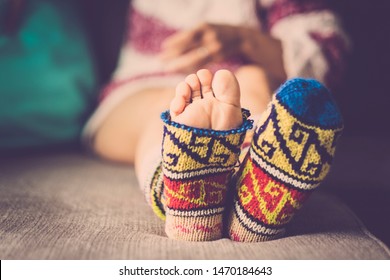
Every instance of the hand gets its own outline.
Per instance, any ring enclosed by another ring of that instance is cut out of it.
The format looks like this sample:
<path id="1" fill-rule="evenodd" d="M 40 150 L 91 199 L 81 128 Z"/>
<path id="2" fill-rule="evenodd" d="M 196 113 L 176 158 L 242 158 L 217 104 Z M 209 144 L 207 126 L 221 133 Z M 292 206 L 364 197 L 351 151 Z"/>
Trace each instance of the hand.
<path id="1" fill-rule="evenodd" d="M 214 62 L 219 62 L 225 60 L 230 57 L 240 53 L 241 39 L 240 27 L 225 25 L 211 24 L 205 23 L 191 30 L 179 32 L 167 38 L 162 44 L 162 50 L 160 57 L 165 64 L 167 71 L 182 72 L 193 72 L 204 67 L 207 63 Z"/>
<path id="2" fill-rule="evenodd" d="M 204 67 L 207 63 L 223 61 L 233 56 L 240 55 L 245 58 L 249 63 L 257 65 L 265 70 L 270 79 L 278 83 L 282 82 L 286 79 L 286 75 L 283 63 L 282 50 L 281 42 L 256 28 L 205 23 L 191 30 L 179 32 L 167 38 L 162 44 L 162 50 L 160 57 L 166 65 L 166 70 L 176 72 L 192 73 Z"/>

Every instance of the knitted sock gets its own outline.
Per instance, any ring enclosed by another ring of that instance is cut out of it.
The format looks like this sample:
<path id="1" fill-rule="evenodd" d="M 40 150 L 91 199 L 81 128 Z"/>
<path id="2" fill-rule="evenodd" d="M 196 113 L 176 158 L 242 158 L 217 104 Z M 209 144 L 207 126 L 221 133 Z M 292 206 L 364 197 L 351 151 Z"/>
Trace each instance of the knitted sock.
<path id="1" fill-rule="evenodd" d="M 143 186 L 143 190 L 146 200 L 153 211 L 158 217 L 164 221 L 166 220 L 165 212 L 165 208 L 166 202 L 164 194 L 164 175 L 162 171 L 162 161 L 161 156 L 150 169 L 151 173 L 149 174 L 148 179 Z M 245 156 L 249 150 L 251 141 L 253 137 L 253 129 L 249 129 L 246 133 L 240 149 L 240 153 L 238 158 L 238 162 L 242 162 L 245 158 Z M 238 170 L 239 165 L 235 165 L 235 170 Z M 232 197 L 232 192 L 230 189 L 230 194 Z"/>
<path id="2" fill-rule="evenodd" d="M 155 165 L 151 167 L 152 173 L 149 175 L 148 180 L 144 185 L 144 192 L 146 200 L 151 207 L 154 213 L 165 222 L 165 200 L 163 195 L 164 187 L 162 167 L 162 161 L 160 157 Z"/>
<path id="3" fill-rule="evenodd" d="M 165 124 L 162 151 L 163 195 L 158 189 L 162 187 L 152 187 L 151 195 L 154 201 L 158 201 L 158 197 L 162 198 L 164 206 L 166 224 L 165 229 L 169 238 L 193 241 L 204 241 L 222 238 L 222 218 L 224 210 L 228 182 L 238 161 L 241 145 L 244 139 L 246 130 L 252 128 L 252 121 L 248 120 L 249 112 L 243 109 L 243 123 L 239 128 L 226 131 L 218 131 L 194 128 L 179 124 L 170 120 L 169 112 L 163 112 L 162 117 Z M 161 172 L 156 171 L 155 186 L 160 185 Z M 161 215 L 163 208 L 159 206 L 154 208 Z"/>
<path id="4" fill-rule="evenodd" d="M 259 120 L 249 152 L 235 177 L 237 189 L 233 208 L 231 212 L 228 227 L 229 236 L 232 240 L 246 242 L 253 242 L 269 240 L 278 238 L 284 234 L 286 225 L 308 197 L 311 192 L 322 182 L 329 170 L 335 150 L 336 141 L 342 130 L 343 125 L 341 116 L 329 92 L 318 82 L 314 80 L 299 79 L 289 80 L 278 90 L 263 117 Z"/>

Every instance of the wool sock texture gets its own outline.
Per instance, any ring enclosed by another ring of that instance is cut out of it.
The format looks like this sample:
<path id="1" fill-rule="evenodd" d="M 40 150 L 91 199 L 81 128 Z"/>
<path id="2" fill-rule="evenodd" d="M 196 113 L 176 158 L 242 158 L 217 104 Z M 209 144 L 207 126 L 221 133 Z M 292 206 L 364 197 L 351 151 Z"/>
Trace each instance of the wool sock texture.
<path id="1" fill-rule="evenodd" d="M 152 209 L 155 214 L 161 219 L 165 221 L 165 200 L 163 194 L 164 187 L 162 167 L 162 161 L 160 157 L 156 162 L 154 166 L 151 167 L 152 172 L 149 176 L 148 180 L 145 182 L 143 191 L 145 196 L 146 200 Z"/>
<path id="2" fill-rule="evenodd" d="M 243 123 L 239 128 L 225 131 L 218 131 L 194 128 L 171 121 L 169 112 L 164 112 L 161 117 L 164 122 L 164 131 L 162 151 L 163 192 L 165 215 L 165 227 L 166 233 L 170 238 L 191 241 L 207 241 L 222 238 L 222 218 L 225 207 L 227 187 L 240 153 L 240 148 L 245 136 L 245 132 L 252 127 L 252 121 L 248 119 L 249 111 L 243 109 Z"/>
<path id="3" fill-rule="evenodd" d="M 256 128 L 250 149 L 235 177 L 236 194 L 228 225 L 228 234 L 232 240 L 244 242 L 257 242 L 275 239 L 284 235 L 285 227 L 312 192 L 324 179 L 329 171 L 336 147 L 336 141 L 343 128 L 342 118 L 329 91 L 317 81 L 313 80 L 297 78 L 287 82 L 278 90 L 268 108 L 260 120 Z"/>

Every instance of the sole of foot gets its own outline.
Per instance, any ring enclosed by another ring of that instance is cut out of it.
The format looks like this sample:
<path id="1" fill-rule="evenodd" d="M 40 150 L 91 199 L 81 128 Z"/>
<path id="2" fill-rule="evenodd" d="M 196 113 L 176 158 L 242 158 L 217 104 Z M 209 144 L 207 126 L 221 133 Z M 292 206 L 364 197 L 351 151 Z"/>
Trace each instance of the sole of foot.
<path id="1" fill-rule="evenodd" d="M 217 130 L 227 130 L 239 127 L 242 123 L 242 116 L 240 102 L 240 89 L 236 78 L 229 70 L 219 70 L 213 75 L 208 69 L 203 69 L 194 74 L 188 75 L 183 82 L 179 83 L 177 87 L 175 96 L 170 105 L 170 109 L 171 119 L 178 123 L 197 128 Z"/>

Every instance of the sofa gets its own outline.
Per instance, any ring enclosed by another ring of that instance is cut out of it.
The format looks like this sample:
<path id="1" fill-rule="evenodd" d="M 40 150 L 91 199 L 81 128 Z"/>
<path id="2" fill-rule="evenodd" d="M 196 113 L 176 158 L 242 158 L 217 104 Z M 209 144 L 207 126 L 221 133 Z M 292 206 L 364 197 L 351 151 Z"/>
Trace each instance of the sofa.
<path id="1" fill-rule="evenodd" d="M 132 167 L 104 161 L 89 154 L 78 148 L 52 149 L 17 154 L 0 158 L 0 259 L 195 259 L 390 259 L 390 250 L 383 242 L 373 235 L 345 202 L 333 190 L 338 183 L 345 183 L 342 169 L 344 165 L 343 161 L 352 158 L 347 138 L 337 153 L 335 164 L 330 177 L 312 196 L 288 226 L 286 236 L 277 240 L 258 243 L 237 243 L 226 238 L 209 242 L 190 242 L 171 240 L 165 234 L 163 221 L 156 217 L 147 204 L 139 187 Z"/>

